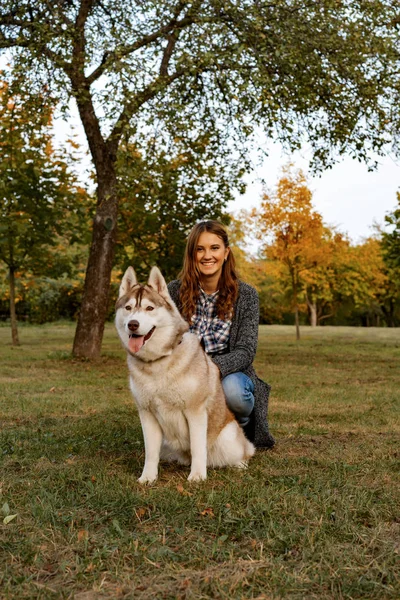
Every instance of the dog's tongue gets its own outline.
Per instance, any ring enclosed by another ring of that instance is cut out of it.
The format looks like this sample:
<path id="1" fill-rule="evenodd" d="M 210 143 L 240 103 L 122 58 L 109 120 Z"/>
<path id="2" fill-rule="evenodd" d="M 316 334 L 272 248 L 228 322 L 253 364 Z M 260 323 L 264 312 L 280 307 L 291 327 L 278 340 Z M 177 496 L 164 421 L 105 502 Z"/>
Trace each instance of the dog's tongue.
<path id="1" fill-rule="evenodd" d="M 129 348 L 132 353 L 135 353 L 139 351 L 143 345 L 145 340 L 144 341 L 145 336 L 136 337 L 132 336 L 134 337 L 129 338 Z"/>

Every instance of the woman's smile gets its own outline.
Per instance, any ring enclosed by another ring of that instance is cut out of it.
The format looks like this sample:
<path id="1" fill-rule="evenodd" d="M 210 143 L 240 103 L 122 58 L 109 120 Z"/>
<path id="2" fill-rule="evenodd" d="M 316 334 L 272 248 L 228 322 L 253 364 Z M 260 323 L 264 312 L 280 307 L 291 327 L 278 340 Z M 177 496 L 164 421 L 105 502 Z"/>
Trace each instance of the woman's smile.
<path id="1" fill-rule="evenodd" d="M 202 264 L 207 267 L 207 266 L 210 267 L 216 264 L 216 261 L 208 262 L 202 261 Z"/>

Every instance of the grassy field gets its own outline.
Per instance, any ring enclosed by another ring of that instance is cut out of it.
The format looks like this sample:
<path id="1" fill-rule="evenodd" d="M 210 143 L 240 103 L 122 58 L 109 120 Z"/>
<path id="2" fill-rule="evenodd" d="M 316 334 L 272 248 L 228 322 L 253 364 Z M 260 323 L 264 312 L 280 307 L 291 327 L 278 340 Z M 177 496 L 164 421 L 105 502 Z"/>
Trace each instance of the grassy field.
<path id="1" fill-rule="evenodd" d="M 102 359 L 95 364 L 71 360 L 72 324 L 57 325 L 20 328 L 21 348 L 11 348 L 9 329 L 0 327 L 1 464 L 0 477 L 0 598 L 20 599 L 71 598 L 81 600 L 109 598 L 224 599 L 351 599 L 400 598 L 400 330 L 345 328 L 302 329 L 302 340 L 296 344 L 292 327 L 262 326 L 256 364 L 257 372 L 272 384 L 270 424 L 278 443 L 272 451 L 259 451 L 247 470 L 211 470 L 206 483 L 188 484 L 188 469 L 164 464 L 157 484 L 143 488 L 137 482 L 145 456 L 139 422 L 128 390 L 125 358 L 111 324 L 106 330 Z"/>

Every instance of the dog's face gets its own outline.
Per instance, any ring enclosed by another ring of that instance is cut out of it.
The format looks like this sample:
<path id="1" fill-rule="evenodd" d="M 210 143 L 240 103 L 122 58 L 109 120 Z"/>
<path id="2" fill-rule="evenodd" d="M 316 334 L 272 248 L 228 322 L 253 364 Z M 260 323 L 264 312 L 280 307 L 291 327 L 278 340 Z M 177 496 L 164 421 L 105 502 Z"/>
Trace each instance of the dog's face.
<path id="1" fill-rule="evenodd" d="M 129 266 L 121 282 L 118 300 L 116 306 L 116 328 L 123 344 L 129 353 L 145 360 L 150 360 L 171 352 L 167 345 L 178 335 L 182 335 L 188 327 L 179 314 L 169 295 L 165 280 L 157 267 L 152 268 L 147 285 L 140 285 L 137 281 L 136 275 L 132 267 Z"/>

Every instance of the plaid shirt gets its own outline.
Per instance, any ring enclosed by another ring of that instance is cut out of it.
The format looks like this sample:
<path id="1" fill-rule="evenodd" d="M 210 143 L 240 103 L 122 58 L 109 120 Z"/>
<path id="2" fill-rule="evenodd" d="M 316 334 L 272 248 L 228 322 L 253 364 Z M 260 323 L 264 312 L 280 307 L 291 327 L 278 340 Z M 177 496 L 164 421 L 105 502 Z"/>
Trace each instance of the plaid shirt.
<path id="1" fill-rule="evenodd" d="M 230 331 L 232 321 L 219 319 L 216 312 L 216 307 L 218 296 L 218 291 L 208 296 L 200 287 L 200 293 L 195 312 L 191 319 L 190 332 L 195 333 L 203 344 L 206 354 L 222 353 L 228 347 Z"/>

